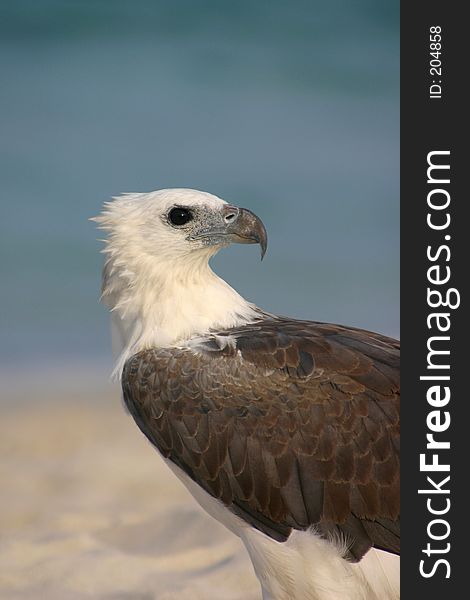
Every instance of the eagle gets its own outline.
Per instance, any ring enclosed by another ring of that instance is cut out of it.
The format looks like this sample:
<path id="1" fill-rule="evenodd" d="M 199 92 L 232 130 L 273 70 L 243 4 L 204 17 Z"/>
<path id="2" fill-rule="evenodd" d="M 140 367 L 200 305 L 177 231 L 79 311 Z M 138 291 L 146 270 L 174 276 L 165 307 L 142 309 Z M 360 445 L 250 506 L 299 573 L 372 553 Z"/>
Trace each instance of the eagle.
<path id="1" fill-rule="evenodd" d="M 273 315 L 247 301 L 209 268 L 210 258 L 230 243 L 259 244 L 262 257 L 267 249 L 267 234 L 261 219 L 248 209 L 235 206 L 209 193 L 188 189 L 165 189 L 147 193 L 124 194 L 107 202 L 95 221 L 106 232 L 102 298 L 112 315 L 113 344 L 117 352 L 115 374 L 120 378 L 124 403 L 138 427 L 202 507 L 242 540 L 249 554 L 265 600 L 382 600 L 399 598 L 399 342 L 383 335 L 351 327 Z"/>

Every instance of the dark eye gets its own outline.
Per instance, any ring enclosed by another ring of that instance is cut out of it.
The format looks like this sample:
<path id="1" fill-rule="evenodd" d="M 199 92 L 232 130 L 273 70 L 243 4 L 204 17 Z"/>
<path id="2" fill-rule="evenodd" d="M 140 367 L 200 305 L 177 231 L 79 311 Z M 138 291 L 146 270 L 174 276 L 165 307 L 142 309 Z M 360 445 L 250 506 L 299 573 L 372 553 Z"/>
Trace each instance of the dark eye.
<path id="1" fill-rule="evenodd" d="M 173 225 L 180 226 L 185 224 L 192 220 L 193 216 L 190 210 L 183 208 L 173 208 L 169 213 L 168 217 L 170 221 Z"/>

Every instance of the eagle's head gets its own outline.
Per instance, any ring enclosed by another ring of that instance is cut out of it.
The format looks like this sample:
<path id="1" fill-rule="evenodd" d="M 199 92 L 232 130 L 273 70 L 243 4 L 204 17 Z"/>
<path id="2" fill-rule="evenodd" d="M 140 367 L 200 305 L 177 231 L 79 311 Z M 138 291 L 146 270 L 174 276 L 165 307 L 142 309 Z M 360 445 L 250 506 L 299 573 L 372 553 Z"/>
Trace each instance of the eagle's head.
<path id="1" fill-rule="evenodd" d="M 260 219 L 249 210 L 231 205 L 212 194 L 188 189 L 166 189 L 148 193 L 123 195 L 105 204 L 103 212 L 93 219 L 107 234 L 104 251 L 106 258 L 103 274 L 102 300 L 112 311 L 114 328 L 119 333 L 116 345 L 120 352 L 115 371 L 119 375 L 126 358 L 143 348 L 180 344 L 194 336 L 201 335 L 215 329 L 234 327 L 254 320 L 259 317 L 259 309 L 244 299 L 209 268 L 209 260 L 219 249 L 232 243 L 260 244 L 262 257 L 266 251 L 267 241 L 266 229 Z"/>
<path id="2" fill-rule="evenodd" d="M 260 244 L 262 258 L 267 248 L 267 235 L 264 225 L 256 215 L 247 209 L 234 206 L 209 193 L 188 189 L 164 189 L 155 192 L 140 194 L 127 194 L 106 203 L 103 213 L 95 219 L 102 229 L 109 231 L 109 249 L 125 249 L 127 256 L 138 253 L 143 260 L 152 258 L 156 261 L 165 263 L 200 257 L 209 257 L 216 253 L 219 249 L 232 243 Z"/>

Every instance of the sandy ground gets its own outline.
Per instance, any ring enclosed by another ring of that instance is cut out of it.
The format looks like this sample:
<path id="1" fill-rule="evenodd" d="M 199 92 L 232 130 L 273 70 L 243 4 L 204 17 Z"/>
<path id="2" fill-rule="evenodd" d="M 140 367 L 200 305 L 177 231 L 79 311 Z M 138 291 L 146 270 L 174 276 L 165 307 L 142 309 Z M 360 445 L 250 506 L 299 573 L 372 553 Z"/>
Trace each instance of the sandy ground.
<path id="1" fill-rule="evenodd" d="M 117 391 L 108 386 L 99 391 L 77 394 L 67 385 L 54 401 L 37 398 L 45 393 L 31 385 L 28 392 L 23 391 L 20 401 L 11 398 L 3 404 L 0 427 L 0 599 L 79 600 L 93 598 L 115 600 L 166 600 L 175 599 L 260 600 L 261 593 L 248 558 L 239 540 L 203 512 L 142 436 L 121 405 Z M 75 389 L 81 389 L 77 378 Z"/>

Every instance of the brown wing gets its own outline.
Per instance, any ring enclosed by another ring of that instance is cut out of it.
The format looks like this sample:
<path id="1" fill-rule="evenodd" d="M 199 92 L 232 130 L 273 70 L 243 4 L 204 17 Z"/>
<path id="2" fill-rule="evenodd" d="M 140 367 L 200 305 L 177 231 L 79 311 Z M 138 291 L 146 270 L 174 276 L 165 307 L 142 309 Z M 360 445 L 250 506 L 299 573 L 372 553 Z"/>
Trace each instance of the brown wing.
<path id="1" fill-rule="evenodd" d="M 359 560 L 372 545 L 399 554 L 399 344 L 394 340 L 365 331 L 318 323 L 281 319 L 274 319 L 208 336 L 192 348 L 146 349 L 128 360 L 124 368 L 122 381 L 125 402 L 141 430 L 163 455 L 181 467 L 194 481 L 244 519 L 276 540 L 284 541 L 293 529 L 305 529 L 312 525 L 324 536 L 339 534 L 348 541 L 350 560 Z"/>

